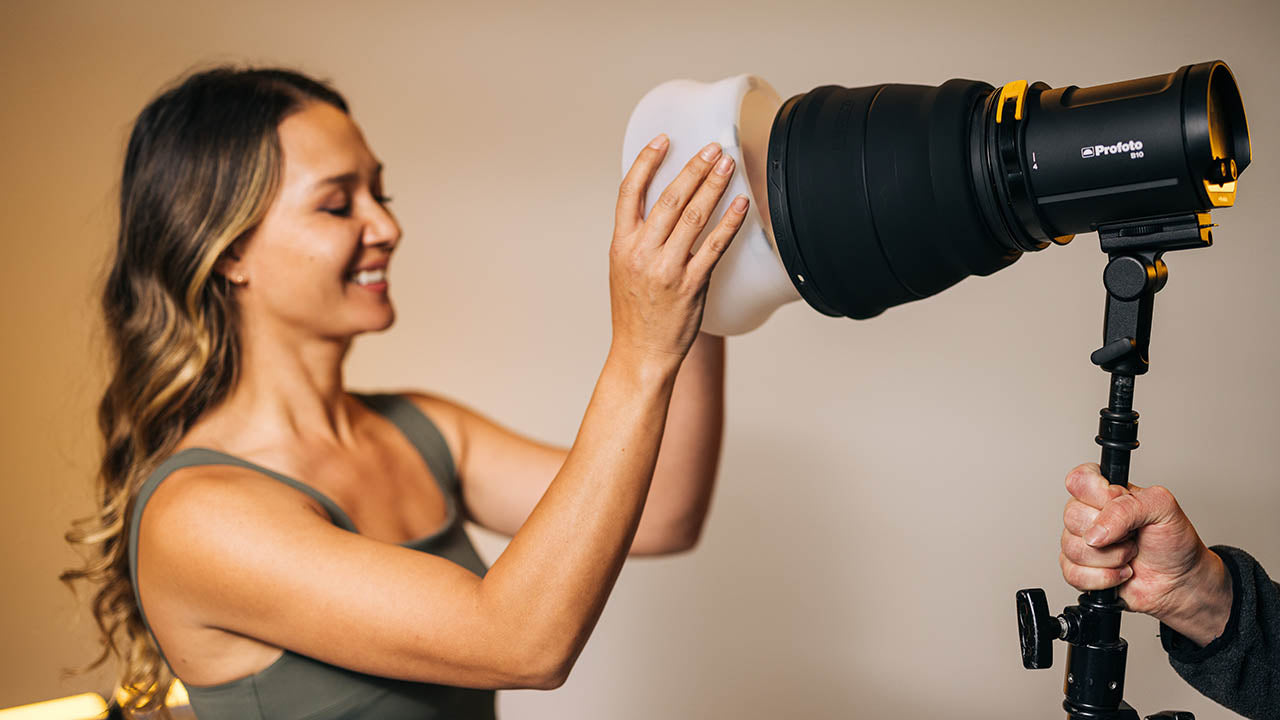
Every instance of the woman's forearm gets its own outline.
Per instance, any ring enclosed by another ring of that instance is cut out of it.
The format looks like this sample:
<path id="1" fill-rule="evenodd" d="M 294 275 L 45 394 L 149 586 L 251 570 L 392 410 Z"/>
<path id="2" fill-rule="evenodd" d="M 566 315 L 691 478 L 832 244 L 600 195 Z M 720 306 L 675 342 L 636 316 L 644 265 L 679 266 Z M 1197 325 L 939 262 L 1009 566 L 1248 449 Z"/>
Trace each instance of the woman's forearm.
<path id="1" fill-rule="evenodd" d="M 723 431 L 724 405 L 725 339 L 702 332 L 695 341 L 676 378 L 665 429 L 648 497 L 632 549 L 632 554 L 661 554 L 687 550 L 697 543 L 709 507 L 717 473 Z"/>
<path id="2" fill-rule="evenodd" d="M 523 654 L 524 662 L 540 669 L 532 674 L 552 678 L 551 687 L 563 681 L 597 620 L 633 540 L 649 489 L 679 364 L 666 360 L 643 359 L 612 349 L 591 398 L 576 439 L 563 466 L 535 508 L 481 583 L 480 601 L 499 618 L 498 628 Z"/>

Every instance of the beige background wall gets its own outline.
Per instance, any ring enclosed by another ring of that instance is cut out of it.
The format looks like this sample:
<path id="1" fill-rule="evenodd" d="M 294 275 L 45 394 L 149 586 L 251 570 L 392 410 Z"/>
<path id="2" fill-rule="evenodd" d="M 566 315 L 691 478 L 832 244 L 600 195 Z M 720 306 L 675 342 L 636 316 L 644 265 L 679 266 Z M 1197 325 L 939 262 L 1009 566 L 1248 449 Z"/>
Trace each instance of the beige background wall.
<path id="1" fill-rule="evenodd" d="M 1137 385 L 1143 447 L 1135 457 L 1133 480 L 1171 486 L 1209 541 L 1245 546 L 1280 576 L 1280 417 L 1278 239 L 1275 222 L 1280 7 L 1273 3 L 792 2 L 606 3 L 168 3 L 7 0 L 0 8 L 0 214 L 7 222 L 0 289 L 0 479 L 0 707 L 109 684 L 102 675 L 60 680 L 60 669 L 87 657 L 91 625 L 54 577 L 74 557 L 59 538 L 69 518 L 86 510 L 97 442 L 91 417 L 102 380 L 96 339 L 96 284 L 114 225 L 114 195 L 129 122 L 160 86 L 194 65 L 229 60 L 293 65 L 335 81 L 387 167 L 388 187 L 406 234 L 395 268 L 396 328 L 358 343 L 349 368 L 357 387 L 424 387 L 451 395 L 539 438 L 572 440 L 609 341 L 606 260 L 624 124 L 638 97 L 661 80 L 758 73 L 787 96 L 821 84 L 938 83 L 952 77 L 1090 85 L 1171 71 L 1184 64 L 1221 57 L 1233 65 L 1250 114 L 1255 163 L 1244 176 L 1237 208 L 1219 213 L 1215 248 L 1170 256 L 1171 282 L 1158 299 L 1153 345 L 1154 370 Z M 729 341 L 729 410 L 721 482 L 702 546 L 686 557 L 630 563 L 569 683 L 557 692 L 507 692 L 499 702 L 506 718 L 1055 717 L 1062 672 L 1025 673 L 1019 664 L 1012 596 L 1018 587 L 1046 586 L 1055 610 L 1075 597 L 1059 577 L 1056 560 L 1065 471 L 1098 455 L 1092 440 L 1107 381 L 1087 360 L 1100 338 L 1103 258 L 1090 234 L 870 322 L 827 319 L 797 303 L 784 308 L 759 331 Z M 1129 618 L 1129 700 L 1143 712 L 1179 706 L 1207 718 L 1229 715 L 1183 685 L 1165 663 L 1152 620 Z M 499 539 L 480 539 L 490 559 L 502 550 Z"/>

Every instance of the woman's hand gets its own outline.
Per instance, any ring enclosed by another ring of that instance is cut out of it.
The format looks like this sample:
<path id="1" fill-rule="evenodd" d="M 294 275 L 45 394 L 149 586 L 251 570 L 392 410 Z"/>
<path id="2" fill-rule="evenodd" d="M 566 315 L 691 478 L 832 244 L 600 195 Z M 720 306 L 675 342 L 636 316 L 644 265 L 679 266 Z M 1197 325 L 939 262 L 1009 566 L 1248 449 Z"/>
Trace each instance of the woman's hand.
<path id="1" fill-rule="evenodd" d="M 1108 483 L 1095 463 L 1078 466 L 1066 476 L 1066 486 L 1073 498 L 1065 506 L 1060 562 L 1064 579 L 1079 590 L 1095 590 L 1119 586 L 1118 594 L 1131 611 L 1150 614 L 1202 646 L 1221 633 L 1230 613 L 1232 598 L 1231 581 L 1220 558 L 1203 544 L 1192 524 L 1169 491 L 1161 486 L 1142 488 L 1131 484 L 1128 488 Z"/>
<path id="2" fill-rule="evenodd" d="M 690 160 L 675 180 L 664 190 L 647 218 L 643 217 L 644 198 L 649 185 L 669 146 L 667 138 L 662 134 L 642 150 L 620 185 L 610 257 L 610 282 L 614 352 L 626 354 L 639 363 L 657 362 L 677 368 L 692 344 L 700 327 L 710 274 L 745 219 L 747 198 L 738 196 L 695 254 L 690 252 L 723 194 L 734 168 L 732 158 L 723 155 L 719 144 L 711 143 Z"/>

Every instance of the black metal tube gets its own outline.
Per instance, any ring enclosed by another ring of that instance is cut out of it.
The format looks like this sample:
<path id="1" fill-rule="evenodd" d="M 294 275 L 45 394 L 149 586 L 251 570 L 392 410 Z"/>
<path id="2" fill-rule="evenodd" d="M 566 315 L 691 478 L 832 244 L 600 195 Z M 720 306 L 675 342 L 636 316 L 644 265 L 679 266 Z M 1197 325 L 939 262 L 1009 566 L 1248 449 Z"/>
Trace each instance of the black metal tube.
<path id="1" fill-rule="evenodd" d="M 1072 720 L 1131 717 L 1132 709 L 1123 704 L 1123 697 L 1127 644 L 1120 636 L 1121 614 L 1124 608 L 1115 588 L 1081 594 L 1078 607 L 1072 609 L 1079 616 L 1080 628 L 1077 641 L 1069 644 L 1064 706 Z M 1131 453 L 1137 446 L 1138 414 L 1132 410 L 1135 376 L 1116 373 L 1112 374 L 1108 406 L 1100 411 L 1099 432 L 1095 440 L 1102 447 L 1100 465 L 1101 471 L 1111 484 L 1127 486 Z"/>
<path id="2" fill-rule="evenodd" d="M 1095 440 L 1102 448 L 1100 464 L 1102 474 L 1113 485 L 1128 486 L 1130 453 L 1140 445 L 1137 440 L 1138 416 L 1132 409 L 1135 377 L 1131 375 L 1112 374 L 1108 407 L 1100 411 L 1099 433 Z"/>
<path id="3" fill-rule="evenodd" d="M 1102 448 L 1100 462 L 1101 474 L 1113 485 L 1128 486 L 1131 452 L 1139 446 L 1137 436 L 1139 415 L 1132 410 L 1135 376 L 1116 373 L 1111 375 L 1108 407 L 1100 411 L 1099 432 L 1095 440 Z M 1116 590 L 1109 589 L 1085 594 L 1094 602 L 1110 603 L 1115 602 L 1118 596 Z"/>

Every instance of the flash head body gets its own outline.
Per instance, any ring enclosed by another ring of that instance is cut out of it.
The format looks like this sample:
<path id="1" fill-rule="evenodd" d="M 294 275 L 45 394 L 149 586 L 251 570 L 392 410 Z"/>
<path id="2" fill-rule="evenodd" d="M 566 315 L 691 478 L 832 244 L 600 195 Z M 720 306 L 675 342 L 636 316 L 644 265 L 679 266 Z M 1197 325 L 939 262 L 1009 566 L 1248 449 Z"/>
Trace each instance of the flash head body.
<path id="1" fill-rule="evenodd" d="M 1233 74 L 1222 60 L 1188 65 L 1168 74 L 1084 88 L 1017 81 L 997 88 L 980 81 L 954 79 L 937 86 L 889 84 L 855 88 L 824 86 L 786 100 L 775 117 L 768 143 L 767 182 L 771 228 L 789 278 L 810 306 L 828 315 L 866 319 L 898 304 L 930 296 L 971 275 L 986 275 L 1008 266 L 1024 253 L 1063 243 L 1105 224 L 1210 210 L 1234 204 L 1238 176 L 1251 162 L 1245 110 Z"/>

